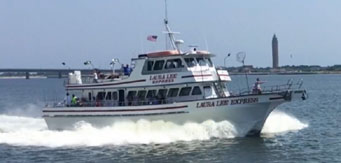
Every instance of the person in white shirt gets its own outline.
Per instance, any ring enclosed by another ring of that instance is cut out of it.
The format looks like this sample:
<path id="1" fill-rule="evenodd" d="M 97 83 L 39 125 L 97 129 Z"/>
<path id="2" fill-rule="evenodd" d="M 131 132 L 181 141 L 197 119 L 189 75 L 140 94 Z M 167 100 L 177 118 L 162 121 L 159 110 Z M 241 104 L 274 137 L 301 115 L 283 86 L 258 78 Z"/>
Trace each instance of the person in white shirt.
<path id="1" fill-rule="evenodd" d="M 70 93 L 66 93 L 66 96 L 64 100 L 64 105 L 65 103 L 68 108 L 71 104 L 72 99 L 70 95 L 68 94 Z"/>
<path id="2" fill-rule="evenodd" d="M 261 84 L 265 83 L 262 81 L 259 80 L 261 79 L 257 78 L 253 88 L 253 91 L 251 91 L 255 94 L 261 94 L 262 93 Z"/>

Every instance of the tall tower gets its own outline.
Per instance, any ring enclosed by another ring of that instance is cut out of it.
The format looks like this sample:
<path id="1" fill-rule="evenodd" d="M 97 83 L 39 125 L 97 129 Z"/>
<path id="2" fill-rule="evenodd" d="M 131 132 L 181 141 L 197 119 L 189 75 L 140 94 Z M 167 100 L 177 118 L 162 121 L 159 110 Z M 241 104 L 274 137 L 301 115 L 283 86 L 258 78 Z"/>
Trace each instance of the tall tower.
<path id="1" fill-rule="evenodd" d="M 275 33 L 272 40 L 272 50 L 273 64 L 273 68 L 276 69 L 279 67 L 279 60 L 278 45 L 278 41 Z"/>

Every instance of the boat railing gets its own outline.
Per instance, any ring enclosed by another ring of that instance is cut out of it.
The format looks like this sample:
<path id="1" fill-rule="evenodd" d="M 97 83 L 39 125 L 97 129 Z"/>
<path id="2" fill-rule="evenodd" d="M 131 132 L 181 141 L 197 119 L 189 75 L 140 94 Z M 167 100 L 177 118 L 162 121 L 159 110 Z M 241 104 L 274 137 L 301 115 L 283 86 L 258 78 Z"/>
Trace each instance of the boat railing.
<path id="1" fill-rule="evenodd" d="M 125 101 L 121 102 L 109 100 L 88 101 L 86 101 L 80 100 L 75 103 L 71 104 L 69 104 L 65 101 L 62 100 L 58 102 L 52 102 L 46 103 L 46 106 L 44 106 L 48 108 L 63 107 L 107 107 L 126 106 L 139 106 L 148 105 L 167 104 L 171 104 L 176 102 L 173 100 L 164 100 L 157 99 L 153 100 L 141 100 Z"/>
<path id="2" fill-rule="evenodd" d="M 291 90 L 297 90 L 301 89 L 303 84 L 303 80 L 302 79 L 296 82 L 295 82 L 291 79 L 289 80 L 288 80 L 286 84 L 278 85 L 262 86 L 262 89 L 260 90 L 254 89 L 256 88 L 251 87 L 251 90 L 246 89 L 240 90 L 238 94 L 233 94 L 236 95 L 244 95 L 257 94 L 270 93 L 274 93 L 286 91 Z"/>

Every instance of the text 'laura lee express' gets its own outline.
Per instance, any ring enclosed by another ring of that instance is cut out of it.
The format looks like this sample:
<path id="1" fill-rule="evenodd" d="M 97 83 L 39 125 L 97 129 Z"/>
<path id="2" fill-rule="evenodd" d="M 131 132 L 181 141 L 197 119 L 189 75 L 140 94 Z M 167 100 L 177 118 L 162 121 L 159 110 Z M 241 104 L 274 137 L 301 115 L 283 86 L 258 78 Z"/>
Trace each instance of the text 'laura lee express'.
<path id="1" fill-rule="evenodd" d="M 257 98 L 242 98 L 240 99 L 234 99 L 226 100 L 228 99 L 223 100 L 213 101 L 202 102 L 198 102 L 196 106 L 198 108 L 212 107 L 223 106 L 232 105 L 245 104 L 258 103 L 259 99 Z"/>

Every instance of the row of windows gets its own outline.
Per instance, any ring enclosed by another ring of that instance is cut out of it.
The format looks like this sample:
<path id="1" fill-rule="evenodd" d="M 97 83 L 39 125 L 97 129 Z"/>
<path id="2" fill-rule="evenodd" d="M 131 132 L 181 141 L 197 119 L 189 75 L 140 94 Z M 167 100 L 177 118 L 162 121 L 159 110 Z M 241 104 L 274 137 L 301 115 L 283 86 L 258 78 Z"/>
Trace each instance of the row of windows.
<path id="1" fill-rule="evenodd" d="M 118 98 L 118 93 L 116 92 L 98 92 L 96 98 L 98 100 L 105 100 L 103 99 L 108 100 L 117 100 Z M 89 97 L 88 97 L 91 102 L 92 95 L 91 97 L 91 93 L 89 93 Z"/>
<path id="2" fill-rule="evenodd" d="M 178 97 L 176 96 L 182 97 L 192 95 L 202 95 L 202 92 L 199 86 L 194 86 L 193 88 L 191 87 L 175 88 L 166 89 L 152 90 L 129 91 L 126 97 L 128 101 L 129 100 L 133 100 L 135 98 L 141 100 L 153 98 L 164 98 L 169 97 L 167 98 Z M 104 92 L 98 92 L 96 98 L 98 100 L 118 100 L 118 94 L 116 91 L 112 92 L 106 92 L 102 91 Z M 210 89 L 210 86 L 205 86 L 204 89 Z M 91 93 L 89 93 L 89 100 L 91 100 Z"/>
<path id="3" fill-rule="evenodd" d="M 165 62 L 165 60 L 147 61 L 147 71 L 156 71 L 164 69 L 170 69 L 183 68 L 184 66 L 181 59 L 179 58 L 175 59 L 170 59 Z M 213 66 L 212 62 L 210 58 L 198 57 L 196 58 L 184 58 L 186 63 L 188 67 L 193 67 L 197 65 L 197 63 L 201 66 L 206 66 L 207 64 L 210 68 L 211 67 Z"/>

